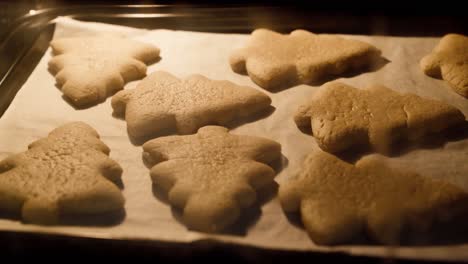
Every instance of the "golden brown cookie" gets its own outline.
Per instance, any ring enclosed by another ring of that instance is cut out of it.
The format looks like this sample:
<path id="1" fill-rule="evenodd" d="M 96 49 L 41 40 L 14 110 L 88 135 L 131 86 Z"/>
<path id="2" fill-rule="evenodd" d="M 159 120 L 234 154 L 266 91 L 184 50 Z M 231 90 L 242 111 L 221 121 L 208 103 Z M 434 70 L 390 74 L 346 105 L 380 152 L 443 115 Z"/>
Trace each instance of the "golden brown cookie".
<path id="1" fill-rule="evenodd" d="M 230 134 L 226 128 L 217 126 L 206 126 L 199 129 L 197 134 L 184 136 L 171 136 L 158 138 L 143 144 L 145 162 L 151 166 L 151 177 L 154 184 L 168 193 L 169 202 L 173 206 L 182 210 L 182 219 L 187 226 L 192 229 L 207 232 L 214 232 L 222 230 L 236 222 L 240 215 L 241 209 L 251 206 L 257 199 L 256 190 L 262 187 L 273 183 L 274 170 L 266 165 L 280 158 L 281 154 L 281 145 L 273 141 L 258 137 L 234 135 Z"/>
<path id="2" fill-rule="evenodd" d="M 330 154 L 320 151 L 316 151 L 304 159 L 302 170 L 294 177 L 280 185 L 279 196 L 283 209 L 287 212 L 300 212 L 303 224 L 312 239 L 315 243 L 328 245 L 346 243 L 366 233 L 377 242 L 384 243 L 398 243 L 402 231 L 429 231 L 437 224 L 451 221 L 455 218 L 466 217 L 468 210 L 468 193 L 452 184 L 446 182 L 433 180 L 414 173 L 399 171 L 391 169 L 381 162 L 374 159 L 362 159 L 354 165 L 343 161 Z"/>
<path id="3" fill-rule="evenodd" d="M 253 32 L 249 41 L 245 47 L 235 51 L 231 54 L 230 63 L 232 70 L 238 73 L 247 74 L 258 85 L 269 90 L 300 84 L 307 84 L 325 79 L 331 76 L 336 76 L 348 71 L 372 65 L 380 55 L 380 51 L 372 45 L 363 42 L 330 35 L 319 35 L 303 30 L 295 30 L 288 35 L 284 35 L 265 29 L 258 29 Z"/>
<path id="4" fill-rule="evenodd" d="M 442 102 L 423 98 L 413 94 L 401 94 L 383 86 L 372 86 L 367 89 L 359 89 L 337 82 L 333 82 L 322 86 L 318 92 L 312 96 L 306 104 L 300 107 L 295 116 L 295 121 L 298 126 L 312 130 L 313 135 L 322 149 L 328 152 L 337 153 L 356 146 L 369 146 L 374 150 L 386 154 L 390 153 L 394 144 L 400 140 L 409 141 L 417 141 L 429 134 L 438 133 L 452 126 L 465 123 L 465 117 L 458 109 Z"/>
<path id="5" fill-rule="evenodd" d="M 159 134 L 163 131 L 175 131 L 181 134 L 195 133 L 198 128 L 207 125 L 225 125 L 234 120 L 247 117 L 270 108 L 271 99 L 265 94 L 250 87 L 240 86 L 228 81 L 211 80 L 201 75 L 192 75 L 185 79 L 180 79 L 166 72 L 160 71 L 153 73 L 140 82 L 136 89 L 121 91 L 111 98 L 115 116 L 124 116 L 127 123 L 128 132 L 131 137 L 137 139 Z"/>
<path id="6" fill-rule="evenodd" d="M 439 44 L 434 49 L 431 54 L 428 55 L 421 60 L 420 65 L 425 74 L 437 78 L 442 78 L 450 84 L 454 91 L 468 99 L 468 37 L 463 35 L 455 34 L 448 34 L 442 38 Z"/>
<path id="7" fill-rule="evenodd" d="M 97 104 L 103 101 L 109 96 L 122 89 L 127 82 L 143 78 L 146 74 L 146 64 L 152 63 L 159 58 L 159 49 L 152 45 L 122 37 L 106 36 L 101 37 L 84 37 L 62 38 L 53 40 L 50 44 L 55 55 L 49 62 L 49 70 L 54 74 L 57 84 L 71 104 L 77 107 L 85 107 Z"/>
<path id="8" fill-rule="evenodd" d="M 31 143 L 27 151 L 10 156 L 0 162 L 0 211 L 7 212 L 20 213 L 23 221 L 39 224 L 58 224 L 62 215 L 83 215 L 105 213 L 123 209 L 124 199 L 116 184 L 120 179 L 122 168 L 114 161 L 108 157 L 109 149 L 103 142 L 99 140 L 99 136 L 95 130 L 83 122 L 74 122 L 59 127 L 50 132 L 49 136 Z"/>

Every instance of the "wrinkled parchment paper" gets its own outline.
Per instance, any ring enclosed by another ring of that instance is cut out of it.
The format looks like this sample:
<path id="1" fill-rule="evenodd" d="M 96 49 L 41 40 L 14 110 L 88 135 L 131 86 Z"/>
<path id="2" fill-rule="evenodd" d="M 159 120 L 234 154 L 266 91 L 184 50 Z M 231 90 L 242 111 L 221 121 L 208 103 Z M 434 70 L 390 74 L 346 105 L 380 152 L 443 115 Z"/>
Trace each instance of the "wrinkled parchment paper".
<path id="1" fill-rule="evenodd" d="M 130 143 L 127 135 L 125 122 L 113 117 L 109 98 L 106 102 L 85 110 L 76 110 L 63 100 L 61 92 L 54 86 L 55 80 L 47 70 L 47 63 L 52 56 L 49 48 L 6 112 L 0 119 L 0 160 L 13 153 L 25 151 L 29 143 L 42 137 L 56 127 L 70 121 L 85 121 L 98 131 L 102 139 L 111 149 L 111 157 L 120 163 L 124 170 L 122 177 L 124 186 L 123 192 L 126 199 L 125 216 L 121 223 L 110 226 L 58 226 L 48 227 L 32 225 L 10 220 L 0 220 L 0 230 L 66 234 L 66 235 L 113 239 L 136 239 L 178 242 L 186 242 L 207 239 L 274 249 L 328 251 L 340 251 L 358 255 L 398 256 L 408 258 L 457 260 L 468 259 L 468 244 L 458 245 L 411 247 L 402 247 L 390 250 L 381 246 L 352 246 L 318 247 L 310 239 L 302 228 L 289 223 L 275 196 L 261 207 L 259 215 L 250 220 L 250 224 L 243 228 L 244 232 L 220 235 L 205 234 L 189 231 L 174 217 L 170 207 L 154 195 L 148 169 L 143 165 L 141 157 L 142 149 Z M 123 35 L 160 46 L 162 60 L 148 68 L 148 73 L 158 70 L 165 70 L 181 78 L 196 73 L 215 79 L 224 79 L 259 89 L 248 77 L 232 72 L 228 63 L 228 58 L 231 51 L 244 45 L 249 35 L 200 33 L 164 30 L 143 30 L 104 24 L 77 21 L 67 18 L 57 18 L 54 38 L 70 36 L 81 36 L 111 33 Z M 361 88 L 376 83 L 382 84 L 397 91 L 415 93 L 423 97 L 437 99 L 455 106 L 468 116 L 468 101 L 450 90 L 446 83 L 426 76 L 420 71 L 418 61 L 438 43 L 438 38 L 412 38 L 345 36 L 346 38 L 363 40 L 378 47 L 389 62 L 376 71 L 364 73 L 350 78 L 342 78 L 338 80 Z M 298 169 L 304 155 L 318 148 L 313 138 L 299 131 L 293 122 L 292 115 L 305 98 L 317 90 L 318 86 L 300 85 L 277 93 L 266 92 L 272 98 L 275 111 L 266 118 L 242 125 L 231 131 L 236 134 L 258 135 L 281 142 L 285 168 L 275 178 L 280 185 Z M 379 158 L 387 160 L 391 166 L 408 168 L 427 176 L 447 179 L 468 190 L 468 139 L 456 139 L 436 148 L 414 150 L 402 155 L 390 158 L 374 154 L 364 158 Z M 132 82 L 124 88 L 132 88 L 136 82 Z"/>

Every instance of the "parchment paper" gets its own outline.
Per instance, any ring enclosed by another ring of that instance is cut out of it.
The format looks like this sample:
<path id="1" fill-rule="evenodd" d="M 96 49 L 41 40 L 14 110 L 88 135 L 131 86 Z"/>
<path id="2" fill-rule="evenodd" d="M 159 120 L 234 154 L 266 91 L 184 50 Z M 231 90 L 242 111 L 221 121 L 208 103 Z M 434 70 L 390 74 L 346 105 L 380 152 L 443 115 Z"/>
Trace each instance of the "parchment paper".
<path id="1" fill-rule="evenodd" d="M 189 231 L 173 216 L 170 206 L 154 196 L 148 169 L 143 165 L 141 157 L 142 149 L 130 143 L 126 130 L 126 123 L 113 117 L 109 98 L 106 102 L 85 110 L 76 110 L 63 100 L 61 92 L 54 86 L 55 80 L 47 70 L 47 63 L 51 57 L 50 48 L 45 54 L 6 112 L 0 119 L 0 160 L 13 153 L 25 151 L 29 143 L 42 137 L 56 127 L 70 121 L 85 121 L 98 131 L 102 139 L 111 148 L 111 157 L 120 163 L 124 170 L 122 177 L 124 186 L 123 193 L 126 199 L 125 217 L 121 223 L 110 226 L 55 226 L 49 227 L 26 224 L 11 220 L 0 220 L 0 229 L 29 232 L 54 233 L 78 236 L 113 239 L 136 239 L 181 242 L 181 243 L 204 239 L 244 244 L 274 249 L 328 251 L 342 251 L 358 255 L 396 256 L 410 258 L 455 260 L 468 259 L 468 244 L 460 245 L 412 247 L 402 247 L 390 250 L 381 246 L 351 246 L 317 247 L 302 228 L 288 222 L 275 196 L 261 207 L 259 217 L 254 219 L 244 229 L 246 233 L 234 234 L 212 235 Z M 156 30 L 149 31 L 96 23 L 74 21 L 68 18 L 57 18 L 55 37 L 95 35 L 107 32 L 125 35 L 160 46 L 162 60 L 148 68 L 148 73 L 158 70 L 168 71 L 180 78 L 197 73 L 213 79 L 224 79 L 259 89 L 248 77 L 232 72 L 228 63 L 228 58 L 231 51 L 244 45 L 249 35 L 199 33 L 182 31 Z M 445 82 L 425 76 L 419 69 L 418 61 L 437 44 L 439 38 L 413 38 L 344 36 L 351 39 L 361 39 L 378 47 L 389 62 L 374 72 L 363 73 L 353 77 L 338 80 L 361 88 L 377 82 L 398 91 L 415 93 L 423 97 L 437 99 L 455 106 L 468 116 L 468 100 L 451 91 Z M 318 148 L 312 136 L 299 132 L 293 121 L 292 115 L 305 98 L 315 92 L 319 86 L 300 85 L 277 93 L 266 92 L 272 98 L 275 111 L 266 118 L 242 125 L 231 131 L 236 134 L 244 134 L 261 136 L 281 142 L 283 154 L 286 158 L 285 167 L 275 178 L 280 185 L 298 169 L 304 155 Z M 414 150 L 400 156 L 389 158 L 374 154 L 367 158 L 378 158 L 387 160 L 390 165 L 412 170 L 431 177 L 448 179 L 468 190 L 468 139 L 457 139 L 436 148 Z M 128 84 L 125 88 L 132 88 L 135 82 Z"/>

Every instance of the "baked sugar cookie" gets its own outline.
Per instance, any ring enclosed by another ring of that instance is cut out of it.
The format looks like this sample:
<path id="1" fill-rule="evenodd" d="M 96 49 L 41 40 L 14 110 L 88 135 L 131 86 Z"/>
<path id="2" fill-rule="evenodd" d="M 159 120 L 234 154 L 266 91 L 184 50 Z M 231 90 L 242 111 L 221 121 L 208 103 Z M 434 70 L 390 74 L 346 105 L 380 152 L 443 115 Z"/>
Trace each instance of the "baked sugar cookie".
<path id="1" fill-rule="evenodd" d="M 435 180 L 413 173 L 394 170 L 386 166 L 383 162 L 373 159 L 362 159 L 354 165 L 343 161 L 328 153 L 318 151 L 306 156 L 300 173 L 279 186 L 279 196 L 283 209 L 287 212 L 300 212 L 303 224 L 314 243 L 328 245 L 346 243 L 365 234 L 377 242 L 394 244 L 400 242 L 402 231 L 419 233 L 424 232 L 430 233 L 435 227 L 449 223 L 455 219 L 459 219 L 468 216 L 468 193 L 452 184 L 442 181 Z"/>
<path id="2" fill-rule="evenodd" d="M 287 35 L 280 34 L 266 29 L 258 29 L 253 32 L 249 41 L 245 47 L 235 51 L 231 54 L 230 61 L 231 68 L 235 72 L 248 75 L 259 86 L 269 90 L 300 84 L 307 84 L 342 74 L 348 71 L 357 69 L 372 65 L 380 55 L 380 51 L 373 46 L 362 41 L 347 39 L 341 37 L 330 35 L 315 34 L 304 30 L 296 30 Z"/>
<path id="3" fill-rule="evenodd" d="M 55 55 L 49 62 L 49 70 L 55 76 L 57 84 L 70 103 L 76 107 L 81 108 L 94 105 L 99 103 L 123 88 L 126 83 L 135 80 L 145 77 L 146 73 L 146 64 L 154 62 L 159 58 L 159 49 L 153 45 L 121 37 L 106 36 L 102 37 L 83 37 L 61 38 L 53 40 L 50 44 Z"/>
<path id="4" fill-rule="evenodd" d="M 46 138 L 40 139 L 30 144 L 27 151 L 8 157 L 0 162 L 0 211 L 16 213 L 20 213 L 23 221 L 38 224 L 59 224 L 62 215 L 85 215 L 105 213 L 123 209 L 124 199 L 116 184 L 120 179 L 122 168 L 114 161 L 108 157 L 109 149 L 99 138 L 97 132 L 87 124 L 80 122 L 73 122 L 54 129 Z"/>
<path id="5" fill-rule="evenodd" d="M 171 205 L 182 210 L 182 220 L 191 229 L 206 232 L 213 232 L 220 231 L 232 225 L 239 218 L 241 209 L 251 206 L 257 199 L 256 190 L 262 187 L 273 183 L 274 170 L 266 165 L 280 158 L 281 154 L 281 145 L 273 141 L 258 137 L 234 135 L 229 133 L 227 128 L 216 126 L 206 126 L 199 129 L 197 134 L 182 136 L 170 136 L 153 139 L 143 145 L 144 152 L 143 156 L 147 164 L 151 166 L 151 176 L 153 183 L 166 192 Z"/>
<path id="6" fill-rule="evenodd" d="M 420 65 L 425 74 L 437 78 L 442 78 L 450 84 L 454 91 L 468 99 L 468 37 L 463 35 L 453 34 L 448 34 L 442 38 L 439 44 L 434 49 L 431 54 L 428 55 L 421 60 Z"/>
<path id="7" fill-rule="evenodd" d="M 323 85 L 317 93 L 313 95 L 307 103 L 299 108 L 295 116 L 295 122 L 299 127 L 311 129 L 313 135 L 322 149 L 328 152 L 337 153 L 356 146 L 370 146 L 373 150 L 385 154 L 391 153 L 393 144 L 401 140 L 408 141 L 417 141 L 429 134 L 438 133 L 448 128 L 465 122 L 465 117 L 459 110 L 445 103 L 429 99 L 422 98 L 413 94 L 401 94 L 383 86 L 372 86 L 367 89 L 359 89 L 337 82 Z"/>
<path id="8" fill-rule="evenodd" d="M 179 79 L 167 72 L 159 71 L 149 75 L 139 83 L 136 89 L 120 91 L 111 98 L 115 116 L 124 116 L 127 123 L 128 132 L 131 137 L 137 139 L 173 130 L 181 134 L 195 133 L 198 128 L 207 125 L 225 125 L 233 120 L 250 116 L 270 108 L 271 99 L 266 94 L 249 87 L 237 85 L 228 81 L 211 80 L 201 75 L 193 75 L 185 79 Z"/>

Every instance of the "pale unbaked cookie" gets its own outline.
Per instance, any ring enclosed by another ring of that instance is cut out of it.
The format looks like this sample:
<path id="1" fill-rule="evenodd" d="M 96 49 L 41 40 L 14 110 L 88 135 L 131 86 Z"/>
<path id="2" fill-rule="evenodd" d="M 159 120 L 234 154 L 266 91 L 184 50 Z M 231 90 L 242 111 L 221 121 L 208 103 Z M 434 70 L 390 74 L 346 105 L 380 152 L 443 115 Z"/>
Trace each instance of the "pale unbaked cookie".
<path id="1" fill-rule="evenodd" d="M 143 157 L 151 167 L 151 176 L 153 183 L 168 193 L 169 202 L 177 208 L 183 209 L 182 217 L 185 224 L 191 229 L 207 232 L 213 232 L 220 231 L 233 224 L 239 216 L 241 209 L 251 206 L 256 200 L 256 190 L 273 182 L 274 170 L 266 165 L 280 158 L 281 154 L 281 145 L 273 141 L 258 137 L 233 135 L 228 133 L 228 129 L 217 126 L 207 126 L 199 129 L 197 134 L 184 136 L 173 136 L 163 137 L 149 141 L 143 145 L 144 152 Z"/>
<path id="2" fill-rule="evenodd" d="M 343 161 L 328 153 L 317 151 L 307 156 L 304 161 L 302 169 L 297 176 L 280 185 L 279 196 L 283 209 L 287 212 L 300 212 L 303 224 L 313 241 L 318 244 L 333 244 L 346 243 L 366 233 L 374 240 L 381 243 L 399 243 L 403 231 L 418 233 L 422 232 L 429 233 L 438 225 L 448 223 L 453 220 L 466 217 L 468 212 L 468 194 L 456 186 L 446 182 L 433 180 L 414 173 L 398 171 L 389 168 L 382 162 L 375 159 L 362 159 L 354 165 Z"/>
<path id="3" fill-rule="evenodd" d="M 359 89 L 337 82 L 323 85 L 315 95 L 305 105 L 301 106 L 295 116 L 295 122 L 299 127 L 310 128 L 320 147 L 327 152 L 337 153 L 356 146 L 369 146 L 374 150 L 388 155 L 392 150 L 392 145 L 400 140 L 409 141 L 417 141 L 428 134 L 437 133 L 455 125 L 465 123 L 465 117 L 458 109 L 442 102 L 423 98 L 413 94 L 401 94 L 382 86 L 373 86 L 366 89 Z"/>
<path id="4" fill-rule="evenodd" d="M 431 54 L 428 55 L 421 60 L 420 65 L 425 74 L 437 78 L 442 78 L 450 84 L 454 91 L 468 99 L 468 37 L 463 35 L 453 34 L 448 34 L 442 38 L 439 44 L 434 49 Z"/>
<path id="5" fill-rule="evenodd" d="M 87 124 L 80 122 L 73 122 L 54 129 L 46 138 L 40 139 L 30 144 L 29 149 L 25 152 L 13 155 L 0 162 L 0 211 L 7 212 L 20 213 L 23 221 L 39 224 L 57 224 L 60 220 L 60 216 L 70 214 L 74 215 L 81 214 L 85 215 L 92 214 L 104 213 L 123 209 L 124 199 L 116 183 L 120 180 L 122 169 L 117 163 L 108 157 L 109 149 L 99 138 L 97 132 Z"/>
<path id="6" fill-rule="evenodd" d="M 97 104 L 124 87 L 125 83 L 142 78 L 146 75 L 146 64 L 155 62 L 159 57 L 159 49 L 152 45 L 122 37 L 106 36 L 101 37 L 84 37 L 62 38 L 53 40 L 50 44 L 55 55 L 49 62 L 49 69 L 55 76 L 57 84 L 73 106 L 80 107 L 85 107 Z"/>
<path id="7" fill-rule="evenodd" d="M 257 29 L 253 33 L 246 47 L 232 52 L 230 59 L 230 64 L 233 71 L 243 74 L 247 73 L 254 82 L 260 86 L 269 90 L 302 83 L 306 84 L 322 80 L 328 77 L 338 75 L 350 70 L 372 65 L 380 55 L 380 51 L 372 45 L 363 42 L 330 35 L 319 35 L 303 30 L 295 30 L 288 35 L 284 35 L 265 29 Z"/>
<path id="8" fill-rule="evenodd" d="M 182 80 L 166 72 L 160 71 L 151 74 L 139 83 L 136 89 L 119 91 L 112 99 L 112 106 L 116 116 L 125 116 L 129 135 L 133 138 L 147 137 L 168 130 L 175 130 L 179 133 L 184 134 L 194 133 L 202 126 L 215 124 L 224 125 L 235 119 L 248 116 L 270 108 L 271 99 L 266 94 L 249 87 L 236 85 L 228 81 L 211 80 L 199 75 L 194 75 Z"/>

